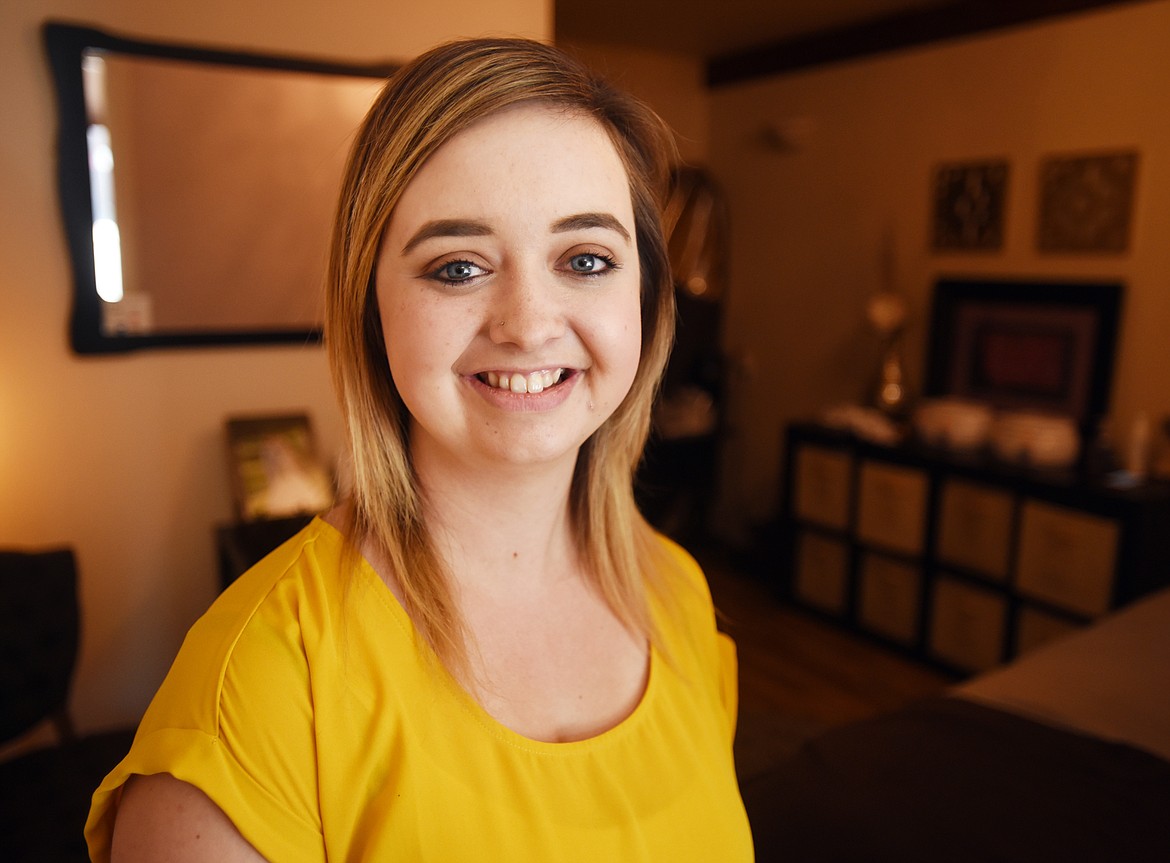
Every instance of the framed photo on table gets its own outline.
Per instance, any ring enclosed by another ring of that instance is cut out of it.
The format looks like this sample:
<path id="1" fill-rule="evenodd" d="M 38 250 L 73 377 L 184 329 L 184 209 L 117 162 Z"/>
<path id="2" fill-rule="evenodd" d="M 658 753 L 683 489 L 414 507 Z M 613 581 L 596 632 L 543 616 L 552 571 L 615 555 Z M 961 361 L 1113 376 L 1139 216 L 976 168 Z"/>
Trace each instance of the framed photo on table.
<path id="1" fill-rule="evenodd" d="M 932 313 L 926 394 L 932 396 L 950 395 L 980 401 L 1002 409 L 1047 411 L 1071 417 L 1086 431 L 1108 410 L 1122 292 L 1121 284 L 944 278 L 936 283 Z"/>
<path id="2" fill-rule="evenodd" d="M 302 514 L 315 514 L 329 508 L 334 500 L 333 482 L 318 453 L 308 414 L 288 414 L 229 418 L 226 422 L 228 453 L 236 517 L 241 521 L 282 518 Z"/>

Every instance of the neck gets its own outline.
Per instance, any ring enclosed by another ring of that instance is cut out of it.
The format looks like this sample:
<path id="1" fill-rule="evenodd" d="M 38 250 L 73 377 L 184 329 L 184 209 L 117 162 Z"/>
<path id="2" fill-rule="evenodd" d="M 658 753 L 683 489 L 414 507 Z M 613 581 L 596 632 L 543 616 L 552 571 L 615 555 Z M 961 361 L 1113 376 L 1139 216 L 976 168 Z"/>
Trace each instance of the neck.
<path id="1" fill-rule="evenodd" d="M 569 512 L 569 496 L 576 459 L 542 465 L 478 464 L 456 463 L 415 450 L 415 466 L 423 492 L 425 511 L 438 550 L 458 586 L 511 591 L 519 584 L 536 587 L 579 574 L 579 564 Z"/>

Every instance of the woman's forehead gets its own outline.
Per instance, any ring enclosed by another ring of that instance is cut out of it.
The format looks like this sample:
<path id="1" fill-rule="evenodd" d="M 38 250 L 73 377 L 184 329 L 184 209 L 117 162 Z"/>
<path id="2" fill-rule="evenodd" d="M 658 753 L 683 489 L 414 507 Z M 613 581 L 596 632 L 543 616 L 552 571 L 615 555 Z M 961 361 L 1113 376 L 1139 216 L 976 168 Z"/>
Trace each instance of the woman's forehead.
<path id="1" fill-rule="evenodd" d="M 575 213 L 609 213 L 624 225 L 626 232 L 632 236 L 634 227 L 629 180 L 625 165 L 604 126 L 590 115 L 538 103 L 527 103 L 490 114 L 453 136 L 429 157 L 405 187 L 391 218 L 391 230 L 436 219 L 506 219 L 526 214 L 531 218 L 556 221 Z"/>

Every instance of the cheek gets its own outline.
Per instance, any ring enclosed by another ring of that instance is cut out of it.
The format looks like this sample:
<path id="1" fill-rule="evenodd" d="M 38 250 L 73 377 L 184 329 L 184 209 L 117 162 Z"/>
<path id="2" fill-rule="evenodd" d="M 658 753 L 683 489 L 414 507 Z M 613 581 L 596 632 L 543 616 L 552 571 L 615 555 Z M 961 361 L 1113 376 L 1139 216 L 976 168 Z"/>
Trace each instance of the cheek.
<path id="1" fill-rule="evenodd" d="M 391 377 L 400 396 L 410 408 L 414 400 L 414 394 L 419 376 L 414 357 L 418 356 L 412 349 L 410 343 L 404 344 L 401 339 L 394 339 L 392 333 L 387 332 L 385 336 L 387 345 L 387 359 Z"/>
<path id="2" fill-rule="evenodd" d="M 641 310 L 637 292 L 632 292 L 622 298 L 621 302 L 610 308 L 607 317 L 603 335 L 606 345 L 607 357 L 615 382 L 621 382 L 621 399 L 625 396 L 636 374 L 641 355 Z"/>
<path id="3" fill-rule="evenodd" d="M 391 375 L 404 401 L 411 407 L 421 397 L 433 397 L 453 380 L 453 370 L 460 357 L 475 336 L 476 326 L 473 311 L 410 298 L 386 309 L 382 317 L 382 327 Z"/>
<path id="4" fill-rule="evenodd" d="M 427 359 L 435 354 L 427 344 L 427 335 L 433 332 L 432 328 L 417 324 L 418 310 L 400 306 L 383 312 L 382 325 L 388 363 L 395 386 L 409 408 L 426 377 Z"/>

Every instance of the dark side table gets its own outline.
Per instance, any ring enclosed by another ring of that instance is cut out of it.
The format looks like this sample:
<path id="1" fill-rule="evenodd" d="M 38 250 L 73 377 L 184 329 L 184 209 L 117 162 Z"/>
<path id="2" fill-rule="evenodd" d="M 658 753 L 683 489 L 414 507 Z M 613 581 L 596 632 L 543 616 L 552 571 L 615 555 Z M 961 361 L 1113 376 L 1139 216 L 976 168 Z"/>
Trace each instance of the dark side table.
<path id="1" fill-rule="evenodd" d="M 220 575 L 221 589 L 225 588 L 243 573 L 269 553 L 298 532 L 312 520 L 313 516 L 307 514 L 289 517 L 223 524 L 216 527 L 216 541 Z"/>

